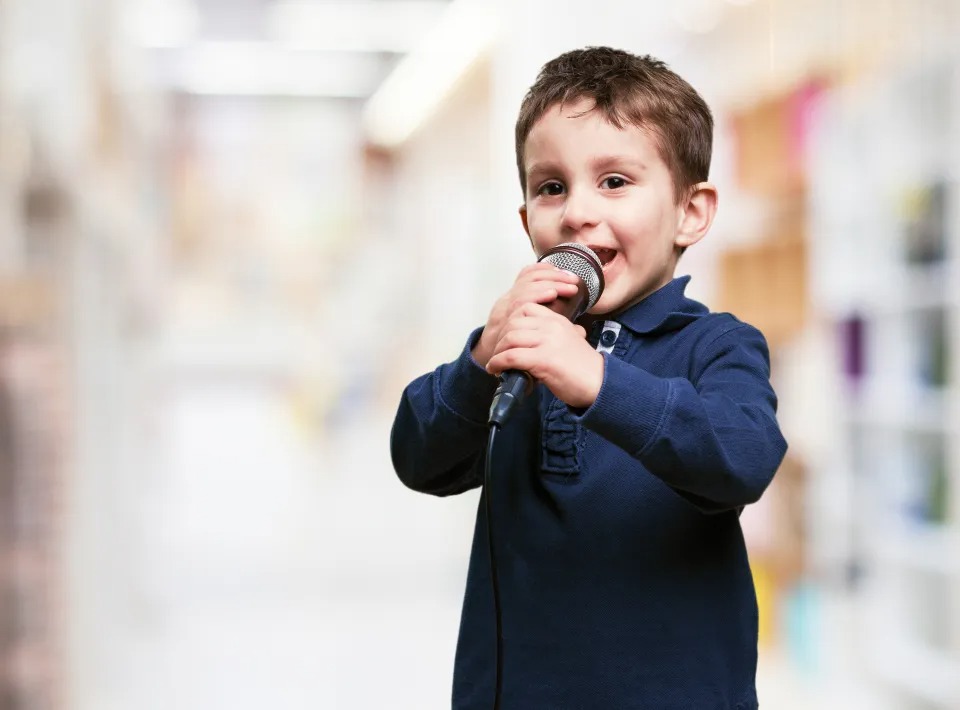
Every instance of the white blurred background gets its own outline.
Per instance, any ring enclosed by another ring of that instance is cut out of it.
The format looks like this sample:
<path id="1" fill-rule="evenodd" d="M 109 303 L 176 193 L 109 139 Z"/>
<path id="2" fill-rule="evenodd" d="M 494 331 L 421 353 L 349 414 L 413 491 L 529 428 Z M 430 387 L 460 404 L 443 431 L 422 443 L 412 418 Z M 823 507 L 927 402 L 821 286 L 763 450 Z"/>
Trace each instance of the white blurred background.
<path id="1" fill-rule="evenodd" d="M 765 498 L 744 515 L 761 610 L 760 702 L 767 709 L 955 710 L 960 707 L 960 149 L 960 3 L 956 0 L 591 0 L 0 0 L 0 710 L 411 709 L 446 708 L 477 493 L 441 501 L 409 492 L 394 478 L 387 433 L 402 388 L 413 377 L 458 354 L 467 334 L 531 255 L 515 211 L 521 201 L 511 133 L 520 101 L 542 63 L 567 49 L 599 43 L 659 56 L 700 89 L 717 119 L 713 174 L 722 205 L 712 235 L 684 256 L 679 271 L 694 275 L 688 294 L 758 325 L 767 334 L 790 454 Z"/>

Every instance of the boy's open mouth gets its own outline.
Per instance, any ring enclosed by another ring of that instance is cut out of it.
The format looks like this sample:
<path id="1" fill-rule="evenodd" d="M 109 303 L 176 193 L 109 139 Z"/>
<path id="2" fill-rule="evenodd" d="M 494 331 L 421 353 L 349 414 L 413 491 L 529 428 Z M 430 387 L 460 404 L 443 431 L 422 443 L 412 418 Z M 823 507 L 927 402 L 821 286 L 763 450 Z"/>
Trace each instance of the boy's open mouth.
<path id="1" fill-rule="evenodd" d="M 599 259 L 604 270 L 611 261 L 616 257 L 617 251 L 613 249 L 592 247 L 591 248 Z"/>

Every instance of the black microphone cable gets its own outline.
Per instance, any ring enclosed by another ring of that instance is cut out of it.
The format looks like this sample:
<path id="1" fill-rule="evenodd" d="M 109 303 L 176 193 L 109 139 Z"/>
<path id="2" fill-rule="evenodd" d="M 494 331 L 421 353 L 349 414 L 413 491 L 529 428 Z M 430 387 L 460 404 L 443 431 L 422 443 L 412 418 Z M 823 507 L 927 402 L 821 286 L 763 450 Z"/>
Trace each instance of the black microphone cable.
<path id="1" fill-rule="evenodd" d="M 499 430 L 499 425 L 495 423 L 490 423 L 484 474 L 484 489 L 485 507 L 487 522 L 487 538 L 494 606 L 496 633 L 496 653 L 494 710 L 500 710 L 500 706 L 502 687 L 503 659 L 502 615 L 498 575 L 496 561 L 492 518 L 491 491 L 491 465 L 496 434 Z"/>
<path id="2" fill-rule="evenodd" d="M 487 539 L 494 607 L 496 634 L 495 690 L 493 710 L 500 710 L 503 679 L 503 651 L 502 610 L 495 550 L 492 511 L 491 465 L 496 434 L 518 406 L 534 389 L 534 381 L 528 373 L 513 370 L 504 372 L 490 408 L 488 441 L 484 471 L 484 487 L 485 511 L 487 522 Z M 596 303 L 604 287 L 601 260 L 591 249 L 576 243 L 563 243 L 549 250 L 537 261 L 545 261 L 579 276 L 581 280 L 576 295 L 570 298 L 557 299 L 549 307 L 574 321 Z"/>

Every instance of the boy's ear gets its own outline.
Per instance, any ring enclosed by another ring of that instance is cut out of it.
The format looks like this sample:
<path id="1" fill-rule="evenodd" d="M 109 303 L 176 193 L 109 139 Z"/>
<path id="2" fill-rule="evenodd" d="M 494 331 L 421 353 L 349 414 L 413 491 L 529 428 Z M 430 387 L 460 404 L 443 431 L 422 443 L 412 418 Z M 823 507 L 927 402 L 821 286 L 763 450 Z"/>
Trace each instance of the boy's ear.
<path id="1" fill-rule="evenodd" d="M 531 246 L 536 254 L 536 249 L 529 231 L 527 209 L 525 204 L 522 204 L 519 208 L 519 212 L 522 224 L 530 242 Z"/>
<path id="2" fill-rule="evenodd" d="M 527 215 L 527 209 L 525 204 L 522 204 L 519 208 L 519 213 L 523 227 L 529 237 L 529 231 Z"/>
<path id="3" fill-rule="evenodd" d="M 689 247 L 697 242 L 707 234 L 715 216 L 718 202 L 718 193 L 716 187 L 710 182 L 700 182 L 691 188 L 679 214 L 679 221 L 676 236 L 674 241 L 676 246 L 683 248 Z"/>

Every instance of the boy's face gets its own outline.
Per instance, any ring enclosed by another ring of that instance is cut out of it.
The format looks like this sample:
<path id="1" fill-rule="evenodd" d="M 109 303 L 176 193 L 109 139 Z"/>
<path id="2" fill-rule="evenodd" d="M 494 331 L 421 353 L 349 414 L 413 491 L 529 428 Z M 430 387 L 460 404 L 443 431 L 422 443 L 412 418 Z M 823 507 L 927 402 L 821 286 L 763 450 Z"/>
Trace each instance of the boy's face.
<path id="1" fill-rule="evenodd" d="M 603 261 L 605 289 L 590 313 L 601 315 L 617 312 L 636 303 L 673 279 L 679 248 L 697 241 L 684 231 L 686 203 L 676 204 L 672 177 L 655 144 L 645 131 L 629 124 L 620 130 L 597 112 L 590 110 L 594 102 L 583 100 L 551 108 L 534 125 L 525 143 L 526 196 L 520 215 L 537 255 L 560 243 L 574 241 L 592 248 Z"/>

